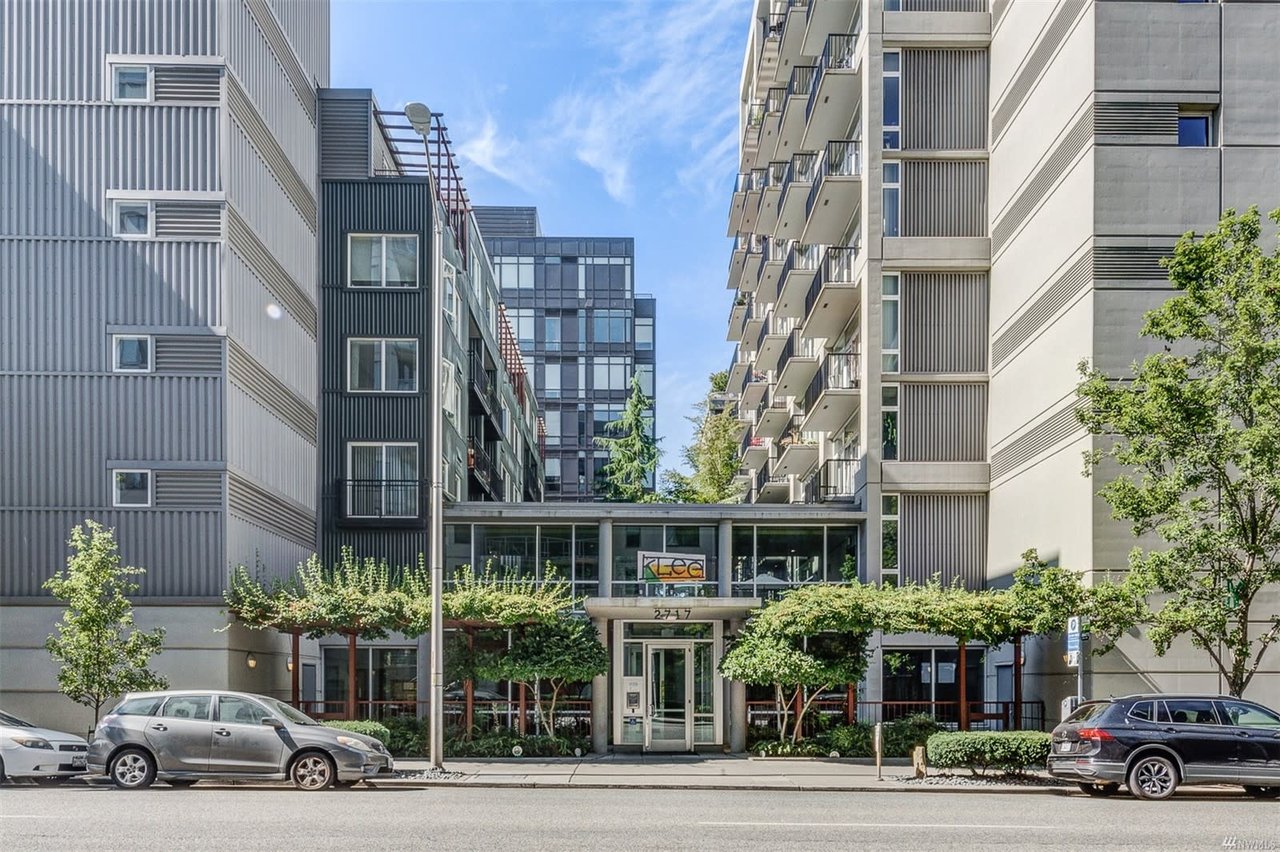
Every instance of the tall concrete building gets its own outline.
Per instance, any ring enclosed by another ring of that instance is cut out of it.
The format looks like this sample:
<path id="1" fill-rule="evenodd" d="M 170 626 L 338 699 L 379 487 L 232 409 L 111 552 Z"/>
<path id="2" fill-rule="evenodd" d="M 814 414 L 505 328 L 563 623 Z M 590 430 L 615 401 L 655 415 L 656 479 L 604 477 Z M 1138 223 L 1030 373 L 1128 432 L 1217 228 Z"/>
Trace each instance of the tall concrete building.
<path id="1" fill-rule="evenodd" d="M 1097 445 L 1074 420 L 1076 365 L 1082 358 L 1117 374 L 1144 351 L 1138 332 L 1143 313 L 1169 295 L 1159 261 L 1184 231 L 1210 229 L 1224 207 L 1280 206 L 1280 100 L 1269 83 L 1280 71 L 1273 45 L 1280 34 L 1280 3 L 929 0 L 761 0 L 754 8 L 741 84 L 741 167 L 731 202 L 729 288 L 735 292 L 727 336 L 738 344 L 730 374 L 744 428 L 741 481 L 753 502 L 849 501 L 867 512 L 861 574 L 873 582 L 921 582 L 934 575 L 975 588 L 1003 583 L 1027 547 L 1085 574 L 1123 569 L 1134 540 L 1095 493 L 1102 482 L 1081 477 L 1081 452 Z M 1203 654 L 1179 647 L 1160 660 L 1136 637 L 1105 658 L 1087 664 L 1085 692 L 1103 695 L 1148 688 L 1214 690 L 1219 686 Z M 909 637 L 887 637 L 871 684 L 886 700 L 936 697 L 939 651 Z M 1076 688 L 1057 644 L 1041 643 L 1028 654 L 1029 697 L 1056 701 Z M 987 699 L 1007 699 L 1012 685 L 1008 652 L 990 654 L 978 673 Z M 1280 698 L 1276 661 L 1253 688 L 1262 700 Z"/>
<path id="2" fill-rule="evenodd" d="M 642 392 L 654 399 L 656 299 L 651 295 L 635 292 L 633 238 L 545 237 L 541 232 L 536 207 L 476 207 L 477 222 L 493 260 L 506 309 L 521 349 L 532 364 L 538 404 L 545 423 L 546 499 L 585 501 L 599 500 L 599 478 L 609 454 L 594 441 L 621 415 L 634 376 L 638 376 Z M 654 411 L 647 416 L 652 428 Z"/>

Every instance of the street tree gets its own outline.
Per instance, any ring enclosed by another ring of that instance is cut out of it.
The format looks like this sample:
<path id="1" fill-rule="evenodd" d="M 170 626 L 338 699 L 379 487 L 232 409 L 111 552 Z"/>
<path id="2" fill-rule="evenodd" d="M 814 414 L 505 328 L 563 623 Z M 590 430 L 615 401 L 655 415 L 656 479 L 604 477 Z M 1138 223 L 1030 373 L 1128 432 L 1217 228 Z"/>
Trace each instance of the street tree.
<path id="1" fill-rule="evenodd" d="M 145 569 L 122 566 L 113 531 L 90 519 L 72 529 L 68 544 L 72 551 L 65 569 L 47 580 L 43 587 L 67 606 L 60 620 L 45 642 L 46 649 L 60 665 L 57 677 L 60 690 L 75 702 L 93 708 L 93 720 L 96 725 L 102 706 L 110 699 L 130 691 L 167 688 L 167 680 L 149 669 L 150 659 L 162 650 L 164 628 L 147 631 L 137 630 L 128 596 L 139 589 L 131 578 L 145 573 Z"/>
<path id="2" fill-rule="evenodd" d="M 535 708 L 545 730 L 550 734 L 555 735 L 555 710 L 563 690 L 568 684 L 588 681 L 608 670 L 609 658 L 594 626 L 586 618 L 566 617 L 554 622 L 529 626 L 516 634 L 509 650 L 478 662 L 481 676 L 496 680 L 506 680 L 525 685 L 535 697 Z M 545 705 L 539 686 L 544 683 L 550 687 L 550 694 Z"/>
<path id="3" fill-rule="evenodd" d="M 658 440 L 655 436 L 652 419 L 653 401 L 640 387 L 639 376 L 634 375 L 631 382 L 631 391 L 620 418 L 605 425 L 606 434 L 595 438 L 595 444 L 609 451 L 609 459 L 603 469 L 601 485 L 607 498 L 612 501 L 633 503 L 648 502 L 654 499 L 650 484 L 657 467 L 659 456 Z"/>
<path id="4" fill-rule="evenodd" d="M 731 405 L 713 411 L 712 397 L 724 392 L 728 378 L 727 370 L 709 375 L 709 392 L 695 407 L 695 413 L 687 418 L 694 426 L 692 443 L 683 448 L 682 455 L 692 474 L 669 471 L 664 475 L 664 492 L 666 497 L 676 502 L 705 503 L 735 502 L 741 499 L 741 489 L 733 483 L 739 467 L 739 439 L 741 428 Z"/>
<path id="5" fill-rule="evenodd" d="M 1101 490 L 1116 519 L 1128 521 L 1134 535 L 1158 538 L 1163 546 L 1138 546 L 1130 553 L 1128 585 L 1148 601 L 1137 619 L 1159 656 L 1180 636 L 1208 655 L 1234 696 L 1242 695 L 1280 634 L 1280 611 L 1259 604 L 1280 585 L 1280 253 L 1261 247 L 1262 218 L 1254 207 L 1242 215 L 1228 209 L 1215 229 L 1200 238 L 1187 233 L 1165 263 L 1175 295 L 1146 316 L 1140 333 L 1163 347 L 1132 366 L 1132 375 L 1109 375 L 1082 362 L 1079 418 L 1090 433 L 1101 438 L 1102 447 L 1086 454 L 1085 475 L 1097 474 L 1107 458 L 1121 469 Z M 1280 210 L 1268 217 L 1280 225 Z"/>

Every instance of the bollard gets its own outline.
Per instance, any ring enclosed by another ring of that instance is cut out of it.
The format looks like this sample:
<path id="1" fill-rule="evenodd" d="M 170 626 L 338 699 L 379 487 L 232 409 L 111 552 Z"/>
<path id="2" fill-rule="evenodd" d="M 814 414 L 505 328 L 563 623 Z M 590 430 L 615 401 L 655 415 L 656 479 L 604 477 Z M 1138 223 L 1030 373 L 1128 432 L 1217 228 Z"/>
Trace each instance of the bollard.
<path id="1" fill-rule="evenodd" d="M 923 746 L 917 746 L 913 748 L 912 757 L 912 763 L 915 777 L 921 779 L 925 778 L 927 774 L 926 748 Z"/>
<path id="2" fill-rule="evenodd" d="M 877 780 L 882 780 L 883 722 L 876 722 L 873 731 L 873 745 L 875 757 L 877 773 Z"/>

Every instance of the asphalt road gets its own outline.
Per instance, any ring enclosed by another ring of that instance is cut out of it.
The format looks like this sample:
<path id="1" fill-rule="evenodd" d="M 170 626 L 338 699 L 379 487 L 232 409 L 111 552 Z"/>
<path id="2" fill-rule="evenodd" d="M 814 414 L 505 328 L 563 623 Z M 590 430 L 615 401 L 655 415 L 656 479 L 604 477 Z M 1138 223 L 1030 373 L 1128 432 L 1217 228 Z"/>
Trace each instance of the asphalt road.
<path id="1" fill-rule="evenodd" d="M 148 791 L 124 792 L 109 787 L 76 785 L 61 788 L 7 787 L 0 789 L 0 847 L 9 850 L 227 850 L 348 849 L 555 850 L 586 849 L 617 850 L 688 849 L 704 850 L 885 848 L 898 850 L 1077 849 L 1209 850 L 1227 849 L 1280 849 L 1280 802 L 1179 794 L 1170 802 L 1146 803 L 1123 797 L 1106 800 L 1045 795 L 978 793 L 791 793 L 731 791 L 508 789 L 363 789 L 306 794 L 287 789 L 197 787 L 181 791 L 158 784 Z"/>

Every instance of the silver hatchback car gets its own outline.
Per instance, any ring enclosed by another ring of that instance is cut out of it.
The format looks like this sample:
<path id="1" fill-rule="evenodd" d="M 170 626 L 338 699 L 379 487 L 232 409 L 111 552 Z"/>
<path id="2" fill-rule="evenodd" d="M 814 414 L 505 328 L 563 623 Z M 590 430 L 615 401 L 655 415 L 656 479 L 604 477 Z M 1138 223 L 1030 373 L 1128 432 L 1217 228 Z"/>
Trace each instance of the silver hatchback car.
<path id="1" fill-rule="evenodd" d="M 384 744 L 371 737 L 324 726 L 284 702 L 260 695 L 220 691 L 187 690 L 128 694 L 98 725 L 88 751 L 87 761 L 89 774 L 106 774 L 122 789 L 146 788 L 159 778 L 172 786 L 188 786 L 202 779 L 290 780 L 301 790 L 319 790 L 334 786 L 348 786 L 393 770 L 393 761 Z"/>

